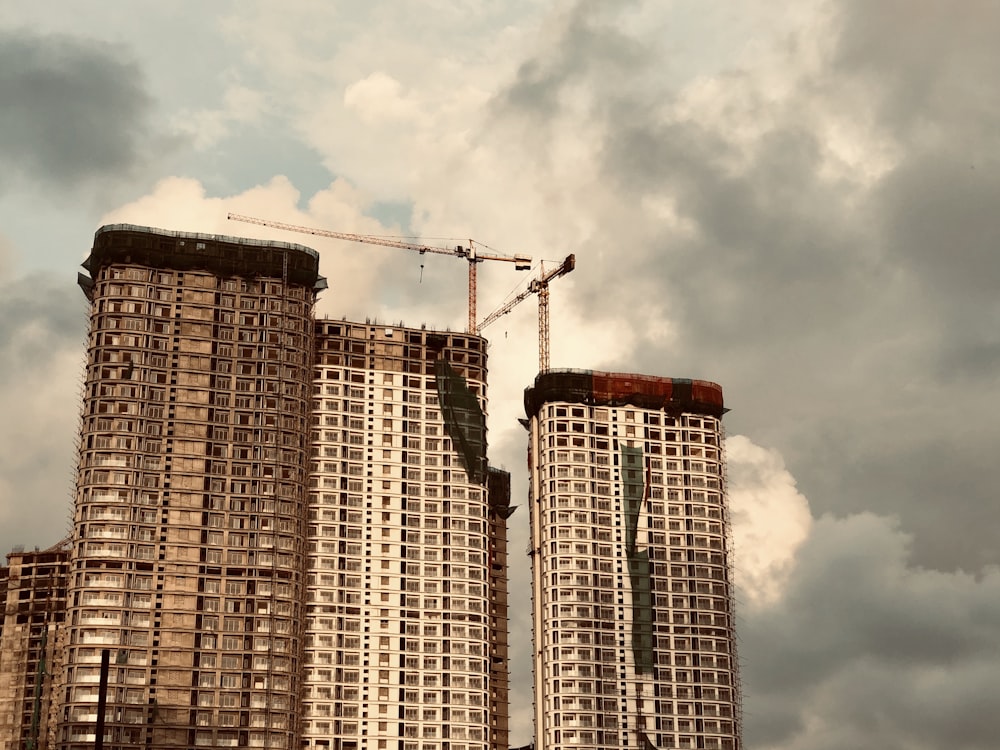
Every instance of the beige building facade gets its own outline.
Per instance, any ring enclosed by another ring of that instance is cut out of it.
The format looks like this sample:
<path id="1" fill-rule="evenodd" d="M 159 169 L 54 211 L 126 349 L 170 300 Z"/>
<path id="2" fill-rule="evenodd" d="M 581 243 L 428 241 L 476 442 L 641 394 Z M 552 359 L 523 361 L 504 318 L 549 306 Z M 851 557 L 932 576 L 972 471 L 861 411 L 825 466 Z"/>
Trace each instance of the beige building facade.
<path id="1" fill-rule="evenodd" d="M 529 439 L 536 750 L 600 750 L 604 748 L 703 748 L 710 750 L 740 749 L 740 687 L 733 616 L 729 524 L 721 417 L 724 413 L 722 389 L 714 383 L 626 374 L 583 371 L 548 371 L 539 375 L 525 394 Z"/>
<path id="2" fill-rule="evenodd" d="M 337 750 L 498 750 L 508 745 L 506 521 L 511 512 L 509 475 L 488 466 L 486 455 L 486 341 L 478 336 L 395 326 L 314 320 L 315 295 L 324 285 L 315 251 L 296 245 L 117 225 L 100 228 L 80 282 L 91 306 L 74 529 L 66 560 L 68 594 L 60 667 L 53 679 L 54 730 L 48 747 L 72 750 L 94 747 L 102 718 L 104 748 L 303 747 Z M 103 691 L 101 662 L 110 662 Z"/>
<path id="3" fill-rule="evenodd" d="M 317 353 L 311 471 L 303 746 L 325 750 L 481 750 L 507 747 L 506 652 L 506 519 L 509 514 L 509 476 L 486 467 L 486 341 L 480 337 L 385 325 L 324 321 L 317 323 Z"/>
<path id="4" fill-rule="evenodd" d="M 99 229 L 81 283 L 91 304 L 89 340 L 72 556 L 63 697 L 58 746 L 67 750 L 94 746 L 102 651 L 110 651 L 105 732 L 106 748 L 293 747 L 297 738 L 295 705 L 300 691 L 307 479 L 313 336 L 313 302 L 320 282 L 316 252 L 300 246 L 115 225 Z"/>
<path id="5" fill-rule="evenodd" d="M 0 750 L 33 750 L 52 747 L 58 708 L 52 697 L 60 692 L 53 675 L 62 660 L 69 560 L 69 547 L 62 543 L 49 549 L 29 551 L 16 550 L 7 555 L 7 566 L 0 568 Z"/>

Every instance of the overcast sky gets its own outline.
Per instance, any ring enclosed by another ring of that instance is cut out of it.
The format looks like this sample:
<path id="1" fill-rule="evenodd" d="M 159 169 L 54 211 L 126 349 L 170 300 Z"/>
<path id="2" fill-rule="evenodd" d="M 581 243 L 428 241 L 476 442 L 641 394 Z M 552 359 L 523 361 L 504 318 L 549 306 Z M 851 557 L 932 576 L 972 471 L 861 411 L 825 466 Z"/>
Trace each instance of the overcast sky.
<path id="1" fill-rule="evenodd" d="M 552 365 L 712 379 L 726 391 L 747 745 L 750 750 L 994 750 L 1000 698 L 1000 516 L 996 503 L 1000 478 L 1000 87 L 1000 3 L 995 0 L 676 0 L 672 2 L 406 1 L 160 2 L 154 1 L 5 3 L 0 11 L 0 548 L 54 544 L 69 528 L 86 306 L 74 278 L 99 225 L 114 222 L 297 241 L 320 249 L 330 286 L 318 305 L 320 314 L 461 329 L 465 326 L 465 266 L 449 258 L 338 243 L 226 222 L 227 210 L 344 231 L 467 238 L 553 262 L 576 252 L 578 270 L 552 285 Z M 513 473 L 517 503 L 526 489 L 521 393 L 537 371 L 535 302 L 529 299 L 491 329 L 490 454 Z M 530 740 L 530 621 L 523 597 L 513 597 L 513 742 Z M 502 263 L 480 266 L 482 315 L 499 305 L 525 278 Z M 511 518 L 512 586 L 527 586 L 527 512 Z"/>

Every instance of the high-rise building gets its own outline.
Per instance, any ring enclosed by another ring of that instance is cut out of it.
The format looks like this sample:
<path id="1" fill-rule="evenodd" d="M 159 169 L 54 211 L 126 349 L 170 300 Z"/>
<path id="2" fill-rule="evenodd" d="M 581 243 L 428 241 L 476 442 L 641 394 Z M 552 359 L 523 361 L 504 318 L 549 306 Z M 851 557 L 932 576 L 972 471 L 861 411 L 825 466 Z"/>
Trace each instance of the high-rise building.
<path id="1" fill-rule="evenodd" d="M 546 371 L 525 392 L 529 442 L 536 750 L 578 750 L 610 748 L 712 748 L 736 750 L 740 747 L 740 698 L 729 559 L 730 544 L 721 417 L 724 413 L 722 388 L 709 382 L 584 371 Z"/>
<path id="2" fill-rule="evenodd" d="M 317 323 L 317 352 L 311 470 L 303 747 L 338 750 L 483 750 L 506 747 L 506 519 L 509 514 L 509 476 L 486 467 L 486 345 L 482 337 L 384 325 L 323 321 Z"/>
<path id="3" fill-rule="evenodd" d="M 17 549 L 7 555 L 7 566 L 0 569 L 0 747 L 33 750 L 52 746 L 55 718 L 53 669 L 61 660 L 66 604 L 69 551 L 65 542 L 48 549 L 29 551 Z"/>
<path id="4" fill-rule="evenodd" d="M 313 303 L 320 281 L 317 252 L 301 246 L 114 225 L 100 228 L 80 282 L 91 304 L 89 338 L 73 541 L 65 678 L 59 748 L 91 748 L 95 742 L 102 651 L 110 651 L 104 734 L 106 748 L 258 747 L 291 748 L 297 740 L 294 709 L 300 692 L 310 402 L 312 385 Z"/>
<path id="5" fill-rule="evenodd" d="M 507 747 L 506 519 L 511 515 L 509 474 L 489 467 L 486 458 L 486 341 L 478 336 L 395 326 L 314 320 L 313 303 L 322 284 L 316 251 L 296 245 L 116 225 L 99 229 L 80 283 L 92 305 L 71 558 L 65 656 L 57 685 L 59 750 L 90 748 L 100 731 L 106 748 L 258 747 L 339 750 L 499 750 Z"/>

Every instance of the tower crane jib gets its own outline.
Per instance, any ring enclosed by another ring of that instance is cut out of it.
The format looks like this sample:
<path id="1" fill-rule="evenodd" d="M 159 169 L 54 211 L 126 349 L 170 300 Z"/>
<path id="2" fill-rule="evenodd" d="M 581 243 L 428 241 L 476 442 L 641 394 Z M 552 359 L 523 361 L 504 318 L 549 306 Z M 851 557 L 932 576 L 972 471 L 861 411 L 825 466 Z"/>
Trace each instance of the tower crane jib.
<path id="1" fill-rule="evenodd" d="M 469 265 L 468 278 L 468 332 L 474 335 L 478 335 L 479 329 L 476 323 L 477 281 L 476 265 L 486 260 L 513 263 L 516 270 L 530 270 L 532 262 L 531 256 L 517 254 L 511 255 L 493 252 L 483 252 L 477 248 L 477 243 L 470 239 L 467 247 L 458 245 L 453 248 L 420 245 L 388 237 L 332 231 L 269 220 L 233 213 L 228 213 L 227 219 L 288 231 L 348 241 L 417 251 L 422 254 L 427 253 L 441 254 L 466 259 Z"/>

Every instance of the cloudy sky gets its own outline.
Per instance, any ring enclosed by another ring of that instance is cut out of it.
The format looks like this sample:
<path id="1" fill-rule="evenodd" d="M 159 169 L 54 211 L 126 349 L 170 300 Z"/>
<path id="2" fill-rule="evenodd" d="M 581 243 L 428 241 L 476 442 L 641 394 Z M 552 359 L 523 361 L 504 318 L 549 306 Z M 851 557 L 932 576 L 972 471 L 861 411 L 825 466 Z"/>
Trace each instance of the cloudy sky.
<path id="1" fill-rule="evenodd" d="M 458 329 L 465 326 L 465 266 L 449 258 L 323 241 L 226 222 L 227 210 L 343 231 L 477 239 L 501 251 L 553 262 L 576 252 L 578 270 L 552 285 L 552 365 L 714 379 L 726 389 L 747 747 L 753 750 L 831 750 L 843 748 L 993 750 L 1000 702 L 1000 515 L 996 508 L 1000 441 L 1000 87 L 999 2 L 926 0 L 679 0 L 654 2 L 427 0 L 233 2 L 6 2 L 0 10 L 0 548 L 54 544 L 68 528 L 86 308 L 74 276 L 98 226 L 112 222 L 293 240 L 319 248 L 330 284 L 319 313 Z M 535 302 L 527 301 L 490 329 L 492 460 L 512 471 L 518 493 L 525 487 L 519 398 L 537 369 Z M 523 608 L 513 613 L 514 742 L 530 740 L 529 619 Z M 505 264 L 481 265 L 480 310 L 488 313 L 524 280 Z M 512 517 L 513 586 L 527 585 L 526 512 Z"/>

